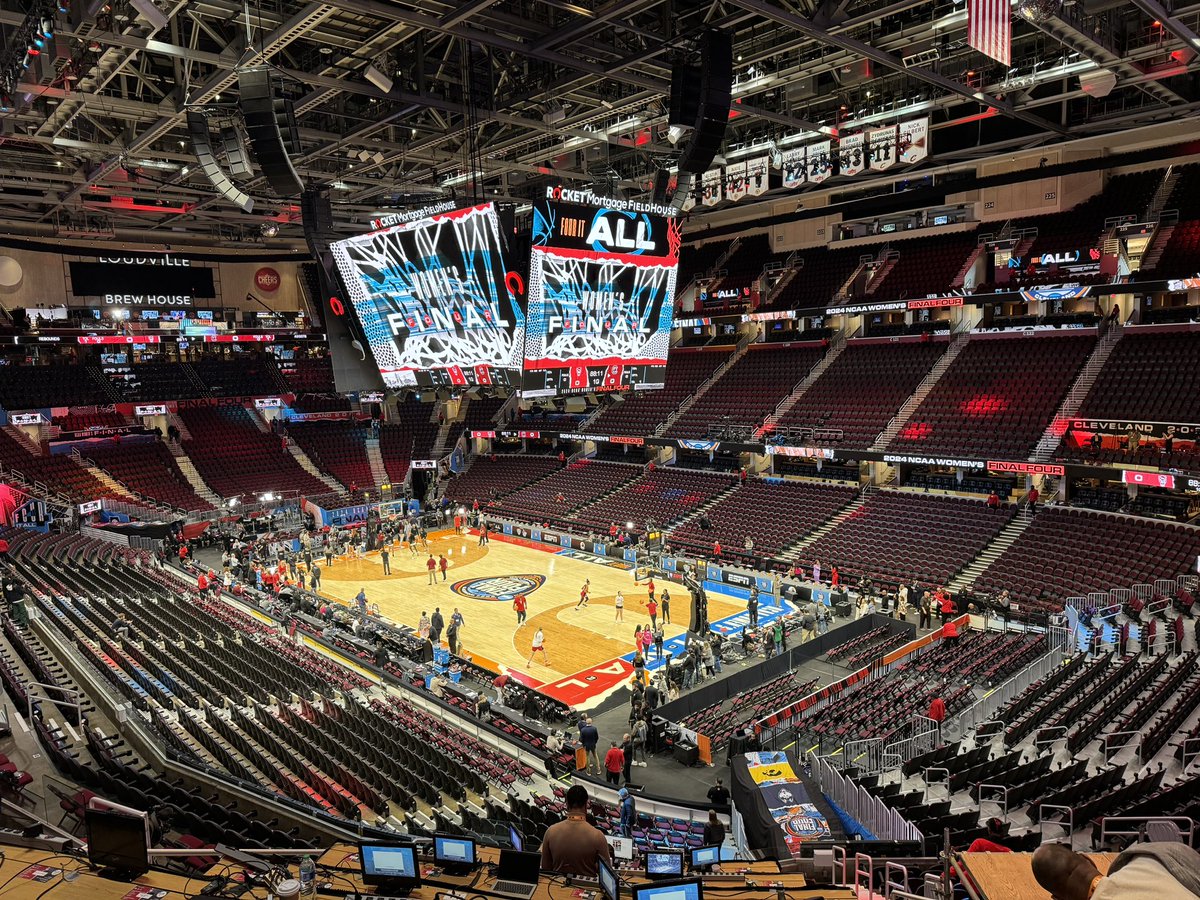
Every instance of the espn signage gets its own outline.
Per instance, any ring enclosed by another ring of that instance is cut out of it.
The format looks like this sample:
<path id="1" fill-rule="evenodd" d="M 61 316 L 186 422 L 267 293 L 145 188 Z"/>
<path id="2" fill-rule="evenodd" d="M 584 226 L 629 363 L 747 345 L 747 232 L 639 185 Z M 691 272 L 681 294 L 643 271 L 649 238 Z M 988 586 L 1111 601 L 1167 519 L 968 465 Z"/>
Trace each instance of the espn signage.
<path id="1" fill-rule="evenodd" d="M 135 405 L 134 412 L 136 416 L 149 416 L 166 415 L 168 412 L 167 406 L 163 404 L 150 404 L 148 405 Z"/>
<path id="2" fill-rule="evenodd" d="M 1043 475 L 1060 477 L 1065 476 L 1065 466 L 1061 465 L 1015 461 L 988 461 L 986 466 L 989 471 L 1000 473 L 1032 475 Z"/>
<path id="3" fill-rule="evenodd" d="M 1167 473 L 1132 470 L 1122 470 L 1122 483 L 1148 487 L 1156 487 L 1166 489 L 1174 489 L 1176 485 L 1175 476 Z"/>

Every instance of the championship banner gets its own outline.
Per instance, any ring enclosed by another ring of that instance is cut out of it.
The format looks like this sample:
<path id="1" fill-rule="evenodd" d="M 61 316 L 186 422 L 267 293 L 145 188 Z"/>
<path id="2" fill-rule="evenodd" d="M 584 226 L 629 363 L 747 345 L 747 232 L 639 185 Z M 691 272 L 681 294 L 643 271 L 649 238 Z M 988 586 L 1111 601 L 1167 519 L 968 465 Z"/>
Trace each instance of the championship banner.
<path id="1" fill-rule="evenodd" d="M 747 185 L 747 164 L 743 161 L 728 164 L 725 169 L 725 189 L 726 199 L 735 202 L 739 201 L 746 195 Z"/>
<path id="2" fill-rule="evenodd" d="M 862 132 L 848 134 L 841 138 L 838 149 L 840 174 L 850 176 L 859 174 L 865 169 L 864 136 Z"/>
<path id="3" fill-rule="evenodd" d="M 760 196 L 768 190 L 769 184 L 769 174 L 770 158 L 766 155 L 747 161 L 747 192 L 749 196 Z"/>
<path id="4" fill-rule="evenodd" d="M 801 147 L 784 151 L 782 155 L 783 187 L 788 188 L 797 188 L 807 180 L 807 147 Z"/>
<path id="5" fill-rule="evenodd" d="M 742 815 L 747 843 L 752 849 L 777 858 L 801 856 L 806 843 L 840 837 L 842 833 L 835 835 L 829 821 L 812 800 L 804 779 L 797 775 L 797 768 L 785 751 L 763 751 L 748 753 L 730 759 L 733 801 Z"/>
<path id="6" fill-rule="evenodd" d="M 462 209 L 435 213 L 334 243 L 330 247 L 387 387 L 516 386 L 521 368 L 521 355 L 524 344 L 524 278 L 504 266 L 499 219 L 493 204 L 487 203 Z"/>
<path id="7" fill-rule="evenodd" d="M 721 191 L 722 175 L 721 170 L 717 168 L 708 170 L 702 174 L 700 182 L 701 188 L 701 202 L 703 206 L 709 207 L 717 205 L 722 199 Z"/>
<path id="8" fill-rule="evenodd" d="M 770 785 L 795 780 L 795 774 L 790 765 L 785 761 L 781 763 L 770 763 L 763 765 L 752 765 L 747 768 L 750 775 L 755 784 L 762 785 Z"/>
<path id="9" fill-rule="evenodd" d="M 828 179 L 832 173 L 832 161 L 831 142 L 828 140 L 807 146 L 808 180 L 813 183 L 821 183 Z"/>
<path id="10" fill-rule="evenodd" d="M 869 129 L 867 135 L 869 158 L 869 168 L 874 171 L 881 171 L 892 167 L 896 161 L 896 145 L 897 129 L 895 125 L 882 128 Z"/>
<path id="11" fill-rule="evenodd" d="M 901 164 L 908 165 L 924 160 L 928 156 L 929 128 L 929 118 L 921 118 L 899 123 L 898 129 L 898 140 L 897 145 L 898 159 Z"/>

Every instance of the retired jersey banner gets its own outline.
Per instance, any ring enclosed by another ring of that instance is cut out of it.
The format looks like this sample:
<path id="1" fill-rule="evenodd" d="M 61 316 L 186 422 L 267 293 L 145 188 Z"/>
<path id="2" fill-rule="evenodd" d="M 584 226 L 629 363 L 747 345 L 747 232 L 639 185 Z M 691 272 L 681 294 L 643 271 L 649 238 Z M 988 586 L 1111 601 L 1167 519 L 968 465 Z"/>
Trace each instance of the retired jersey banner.
<path id="1" fill-rule="evenodd" d="M 801 147 L 784 151 L 782 155 L 783 187 L 788 188 L 797 188 L 807 180 L 807 148 Z"/>
<path id="2" fill-rule="evenodd" d="M 828 179 L 832 173 L 832 158 L 831 143 L 829 140 L 807 146 L 808 180 L 813 183 L 821 183 Z"/>
<path id="3" fill-rule="evenodd" d="M 869 129 L 867 133 L 869 165 L 870 170 L 881 171 L 892 167 L 896 161 L 896 142 L 897 128 L 893 126 L 883 128 Z"/>
<path id="4" fill-rule="evenodd" d="M 898 159 L 901 164 L 912 164 L 923 160 L 928 157 L 929 127 L 929 118 L 922 118 L 900 123 L 898 130 Z"/>
<path id="5" fill-rule="evenodd" d="M 769 176 L 770 158 L 766 155 L 749 160 L 746 164 L 747 168 L 747 192 L 749 196 L 760 196 L 768 190 L 769 184 Z"/>
<path id="6" fill-rule="evenodd" d="M 704 206 L 709 207 L 717 205 L 722 199 L 721 187 L 722 181 L 722 174 L 720 169 L 710 169 L 701 175 L 701 201 Z"/>
<path id="7" fill-rule="evenodd" d="M 746 195 L 747 185 L 747 164 L 743 161 L 728 164 L 725 169 L 725 189 L 726 199 L 735 202 L 739 201 Z"/>
<path id="8" fill-rule="evenodd" d="M 846 134 L 839 142 L 839 165 L 841 174 L 853 176 L 861 173 L 865 168 L 864 133 Z"/>

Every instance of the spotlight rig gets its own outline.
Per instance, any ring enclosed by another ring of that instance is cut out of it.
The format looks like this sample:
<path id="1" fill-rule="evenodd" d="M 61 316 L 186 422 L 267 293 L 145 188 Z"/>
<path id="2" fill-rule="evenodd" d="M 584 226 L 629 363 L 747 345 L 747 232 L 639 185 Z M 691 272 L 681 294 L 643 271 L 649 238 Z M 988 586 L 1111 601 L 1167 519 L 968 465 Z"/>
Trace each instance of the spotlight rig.
<path id="1" fill-rule="evenodd" d="M 53 4 L 32 6 L 27 13 L 23 21 L 13 32 L 8 44 L 0 55 L 0 113 L 8 112 L 16 108 L 18 88 L 23 74 L 46 49 L 55 32 L 55 16 L 69 11 L 69 0 L 56 0 Z"/>

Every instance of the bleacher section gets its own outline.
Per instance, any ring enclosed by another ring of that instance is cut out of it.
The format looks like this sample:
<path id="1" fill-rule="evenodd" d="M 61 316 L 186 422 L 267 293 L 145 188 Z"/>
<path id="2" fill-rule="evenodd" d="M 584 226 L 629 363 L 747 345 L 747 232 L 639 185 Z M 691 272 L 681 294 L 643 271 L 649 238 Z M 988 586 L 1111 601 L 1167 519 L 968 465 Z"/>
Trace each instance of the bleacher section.
<path id="1" fill-rule="evenodd" d="M 800 560 L 806 567 L 820 559 L 826 568 L 838 564 L 844 582 L 852 583 L 864 575 L 877 583 L 893 586 L 914 581 L 930 585 L 944 584 L 970 563 L 999 532 L 1014 514 L 1011 509 L 989 509 L 985 503 L 972 500 L 931 496 L 900 491 L 884 490 L 872 494 L 866 503 L 801 552 Z"/>
<path id="2" fill-rule="evenodd" d="M 548 476 L 507 495 L 499 502 L 503 515 L 529 521 L 562 524 L 574 510 L 612 492 L 642 473 L 640 466 L 617 463 L 600 463 L 585 459 L 570 463 L 565 469 L 558 469 Z"/>
<path id="3" fill-rule="evenodd" d="M 804 427 L 842 431 L 841 439 L 823 438 L 805 439 L 804 444 L 832 445 L 844 449 L 868 449 L 948 347 L 948 341 L 923 342 L 918 339 L 910 339 L 902 343 L 863 341 L 851 341 L 840 355 L 777 424 L 777 428 Z"/>
<path id="4" fill-rule="evenodd" d="M 63 495 L 76 503 L 101 498 L 113 493 L 85 469 L 66 455 L 43 456 L 30 453 L 28 449 L 5 430 L 0 429 L 0 467 L 20 473 L 29 482 L 41 484 L 49 492 Z"/>
<path id="5" fill-rule="evenodd" d="M 260 431 L 245 408 L 238 406 L 183 408 L 178 414 L 192 436 L 183 443 L 185 451 L 208 486 L 219 495 L 226 498 L 242 496 L 255 497 L 269 491 L 277 494 L 292 491 L 311 496 L 328 493 L 330 487 L 305 471 L 283 447 L 280 437 Z"/>
<path id="6" fill-rule="evenodd" d="M 889 246 L 899 254 L 898 260 L 877 285 L 872 283 L 870 287 L 871 299 L 875 301 L 920 298 L 930 295 L 946 292 L 952 281 L 976 246 L 975 231 L 965 233 L 957 233 L 893 241 Z"/>
<path id="7" fill-rule="evenodd" d="M 356 421 L 346 422 L 329 422 L 293 423 L 288 426 L 287 432 L 322 471 L 331 475 L 346 487 L 356 486 L 361 489 L 375 486 L 375 480 L 366 451 L 367 425 Z"/>
<path id="8" fill-rule="evenodd" d="M 3 368 L 0 378 L 0 407 L 9 411 L 60 406 L 104 404 L 112 401 L 103 391 L 99 382 L 91 377 L 87 368 L 82 366 L 61 364 L 57 365 L 10 365 Z"/>
<path id="9" fill-rule="evenodd" d="M 302 358 L 291 361 L 280 362 L 280 369 L 291 391 L 297 393 L 329 393 L 335 390 L 331 356 L 315 358 Z"/>
<path id="10" fill-rule="evenodd" d="M 571 518 L 598 531 L 606 532 L 612 523 L 634 522 L 636 529 L 643 530 L 648 519 L 661 526 L 667 526 L 684 516 L 694 512 L 705 503 L 737 484 L 736 479 L 729 475 L 706 474 L 686 470 L 656 469 L 627 484 L 608 496 L 577 510 Z"/>
<path id="11" fill-rule="evenodd" d="M 211 396 L 228 397 L 261 396 L 266 394 L 283 393 L 289 389 L 276 366 L 274 356 L 267 353 L 255 354 L 246 354 L 227 360 L 205 357 L 192 365 Z"/>
<path id="12" fill-rule="evenodd" d="M 669 355 L 665 378 L 665 386 L 662 390 L 634 391 L 627 395 L 622 402 L 614 402 L 587 426 L 589 432 L 614 435 L 645 435 L 654 433 L 657 426 L 666 421 L 670 414 L 697 390 L 730 355 L 731 347 L 709 350 L 673 350 Z"/>
<path id="13" fill-rule="evenodd" d="M 871 255 L 875 247 L 856 247 L 832 249 L 817 247 L 798 251 L 799 258 L 803 261 L 797 272 L 764 308 L 768 310 L 782 310 L 800 308 L 818 308 L 829 305 L 837 293 L 858 267 L 861 255 Z"/>
<path id="14" fill-rule="evenodd" d="M 723 558 L 746 565 L 759 566 L 819 527 L 856 496 L 855 488 L 817 485 L 798 482 L 769 482 L 755 479 L 747 482 L 703 513 L 711 527 L 701 527 L 698 516 L 670 531 L 668 543 L 688 555 L 711 555 L 714 540 L 721 541 Z M 753 542 L 753 550 L 747 550 L 743 547 L 748 536 Z"/>
<path id="15" fill-rule="evenodd" d="M 796 345 L 754 345 L 739 359 L 688 409 L 667 429 L 666 434 L 675 437 L 705 437 L 712 426 L 742 426 L 751 431 L 758 426 L 809 372 L 826 352 L 826 346 L 820 343 Z"/>
<path id="16" fill-rule="evenodd" d="M 543 478 L 561 467 L 557 460 L 549 457 L 504 455 L 493 458 L 489 456 L 476 456 L 466 471 L 456 475 L 446 486 L 444 495 L 453 501 L 470 505 L 477 500 L 483 505 L 489 500 L 507 495 L 534 481 Z"/>
<path id="17" fill-rule="evenodd" d="M 211 504 L 196 494 L 191 484 L 181 472 L 175 459 L 163 443 L 157 441 L 136 443 L 128 441 L 117 444 L 102 444 L 87 448 L 82 455 L 89 458 L 116 480 L 140 496 L 183 510 L 207 511 L 213 508 Z"/>
<path id="18" fill-rule="evenodd" d="M 1152 583 L 1157 578 L 1172 578 L 1193 568 L 1200 553 L 1200 528 L 1098 512 L 1049 507 L 1040 511 L 1025 531 L 975 582 L 975 591 L 996 592 L 1007 588 L 1015 601 L 1047 610 L 1059 610 L 1064 599 L 1141 583 Z"/>
<path id="19" fill-rule="evenodd" d="M 902 452 L 959 454 L 1015 460 L 1028 457 L 1096 344 L 1095 334 L 1088 335 L 989 339 L 976 335 L 966 345 L 888 448 Z"/>

